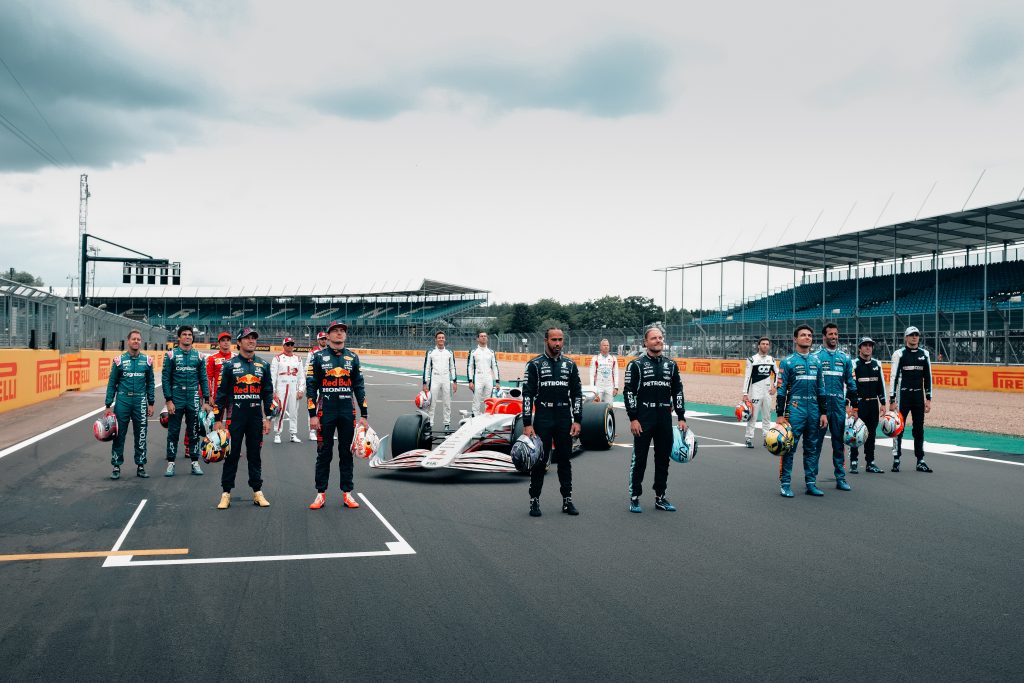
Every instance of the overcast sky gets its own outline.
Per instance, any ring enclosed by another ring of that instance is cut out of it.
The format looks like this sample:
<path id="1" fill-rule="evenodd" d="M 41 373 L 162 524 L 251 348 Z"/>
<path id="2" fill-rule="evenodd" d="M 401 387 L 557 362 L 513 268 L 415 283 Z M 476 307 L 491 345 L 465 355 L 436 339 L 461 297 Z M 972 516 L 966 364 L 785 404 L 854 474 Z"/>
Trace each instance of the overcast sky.
<path id="1" fill-rule="evenodd" d="M 61 287 L 75 269 L 79 173 L 90 174 L 89 232 L 182 264 L 185 285 L 347 283 L 353 288 L 404 286 L 425 277 L 488 289 L 494 301 L 584 300 L 610 294 L 664 297 L 659 267 L 873 226 L 891 194 L 880 224 L 961 209 L 981 171 L 986 173 L 968 206 L 1013 200 L 1024 190 L 1024 11 L 1020 2 L 702 3 L 664 2 L 265 2 L 181 0 L 0 1 L 0 264 L 30 271 Z M 100 265 L 98 283 L 119 284 L 120 268 Z M 726 300 L 739 296 L 738 273 L 727 271 Z M 717 272 L 706 281 L 705 306 L 717 301 Z M 679 275 L 670 280 L 668 304 L 679 305 Z M 696 288 L 687 275 L 687 307 L 697 306 Z M 34 149 L 9 130 L 12 125 L 40 149 Z"/>

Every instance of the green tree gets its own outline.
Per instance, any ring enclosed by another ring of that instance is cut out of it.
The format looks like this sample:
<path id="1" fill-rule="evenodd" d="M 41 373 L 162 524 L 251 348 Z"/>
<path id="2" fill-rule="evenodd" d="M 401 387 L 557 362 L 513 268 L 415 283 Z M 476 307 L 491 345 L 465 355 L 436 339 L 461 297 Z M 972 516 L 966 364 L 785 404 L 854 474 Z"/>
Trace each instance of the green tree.
<path id="1" fill-rule="evenodd" d="M 18 271 L 12 267 L 3 275 L 9 280 L 25 285 L 38 287 L 44 285 L 44 284 L 41 278 L 37 277 L 26 271 Z"/>
<path id="2" fill-rule="evenodd" d="M 664 322 L 664 311 L 662 307 L 657 305 L 653 299 L 639 296 L 628 296 L 623 301 L 623 303 L 635 321 L 634 326 L 642 327 L 654 322 Z"/>
<path id="3" fill-rule="evenodd" d="M 538 320 L 529 305 L 524 303 L 517 303 L 512 306 L 509 316 L 507 331 L 513 333 L 533 332 L 537 329 Z"/>

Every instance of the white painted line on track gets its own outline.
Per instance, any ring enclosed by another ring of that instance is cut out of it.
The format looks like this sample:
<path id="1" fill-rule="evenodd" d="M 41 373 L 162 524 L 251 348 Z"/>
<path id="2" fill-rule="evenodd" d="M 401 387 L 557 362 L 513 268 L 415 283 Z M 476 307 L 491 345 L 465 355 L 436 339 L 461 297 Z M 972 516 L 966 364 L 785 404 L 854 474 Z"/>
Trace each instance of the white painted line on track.
<path id="1" fill-rule="evenodd" d="M 33 444 L 61 431 L 66 428 L 78 423 L 84 421 L 97 414 L 104 411 L 105 407 L 100 407 L 60 425 L 59 425 L 0 451 L 0 458 L 4 457 Z"/>
<path id="2" fill-rule="evenodd" d="M 121 547 L 126 539 L 131 529 L 141 512 L 147 502 L 147 499 L 142 499 L 122 532 L 111 549 L 111 551 L 118 551 Z M 131 556 L 112 556 L 105 559 L 103 566 L 108 566 L 107 562 L 115 557 L 123 557 L 124 560 L 130 561 Z"/>
<path id="3" fill-rule="evenodd" d="M 64 429 L 87 419 L 100 412 L 104 411 L 106 407 L 101 407 L 87 413 L 23 441 L 0 451 L 0 459 L 6 456 L 44 439 Z M 162 382 L 157 382 L 154 388 L 161 388 Z"/>
<path id="4" fill-rule="evenodd" d="M 984 457 L 969 455 L 961 453 L 956 453 L 948 452 L 942 454 L 952 457 L 963 458 L 987 462 L 991 462 L 1011 465 L 1020 466 L 1024 466 L 1024 462 L 1007 461 L 999 459 Z"/>
<path id="5" fill-rule="evenodd" d="M 133 556 L 111 556 L 104 562 L 103 567 L 131 567 L 181 565 L 266 562 L 321 559 L 331 559 L 404 555 L 413 555 L 417 553 L 409 544 L 362 493 L 357 493 L 363 502 L 390 532 L 395 540 L 386 542 L 387 550 L 381 551 L 368 551 L 282 555 L 252 556 L 212 558 L 197 558 L 170 560 L 133 560 Z M 141 509 L 141 505 L 119 540 L 119 544 L 126 538 L 128 530 Z"/>

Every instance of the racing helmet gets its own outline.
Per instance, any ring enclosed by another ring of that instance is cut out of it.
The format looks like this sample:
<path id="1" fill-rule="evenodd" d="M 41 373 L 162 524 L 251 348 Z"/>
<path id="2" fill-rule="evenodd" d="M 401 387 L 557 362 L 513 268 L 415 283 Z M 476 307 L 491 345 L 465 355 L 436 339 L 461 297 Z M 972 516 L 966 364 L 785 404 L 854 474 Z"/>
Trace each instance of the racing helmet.
<path id="1" fill-rule="evenodd" d="M 422 410 L 427 410 L 430 406 L 432 397 L 430 391 L 422 391 L 417 394 L 414 400 L 416 407 Z"/>
<path id="2" fill-rule="evenodd" d="M 868 435 L 868 431 L 866 425 L 859 417 L 852 416 L 845 419 L 843 438 L 843 443 L 853 448 L 860 448 L 865 442 Z"/>
<path id="3" fill-rule="evenodd" d="M 381 439 L 371 427 L 359 425 L 355 431 L 351 448 L 352 453 L 361 458 L 368 459 L 375 455 L 379 449 Z"/>
<path id="4" fill-rule="evenodd" d="M 275 420 L 281 414 L 282 408 L 282 402 L 278 396 L 274 396 L 272 403 L 270 417 Z"/>
<path id="5" fill-rule="evenodd" d="M 513 445 L 510 453 L 513 464 L 517 471 L 524 473 L 530 472 L 543 458 L 543 443 L 537 435 L 529 436 L 523 434 L 517 439 Z"/>
<path id="6" fill-rule="evenodd" d="M 698 444 L 692 431 L 688 429 L 684 432 L 677 428 L 673 428 L 673 447 L 670 453 L 670 457 L 677 462 L 684 463 L 688 462 L 696 458 L 698 448 Z"/>
<path id="7" fill-rule="evenodd" d="M 159 416 L 159 421 L 162 427 L 168 428 L 169 420 L 169 412 L 165 405 Z"/>
<path id="8" fill-rule="evenodd" d="M 100 417 L 93 423 L 93 434 L 98 441 L 105 442 L 111 441 L 117 436 L 118 430 L 118 425 L 116 417 L 113 414 Z"/>
<path id="9" fill-rule="evenodd" d="M 216 420 L 213 410 L 208 411 L 205 409 L 201 409 L 198 414 L 198 423 L 200 435 L 208 434 L 213 431 L 213 426 Z"/>
<path id="10" fill-rule="evenodd" d="M 224 459 L 230 451 L 230 439 L 229 432 L 223 428 L 219 430 L 212 430 L 202 439 L 201 456 L 206 463 L 215 463 Z"/>
<path id="11" fill-rule="evenodd" d="M 735 414 L 737 421 L 744 422 L 748 422 L 753 411 L 753 406 L 750 400 L 746 400 L 737 405 L 735 409 Z"/>
<path id="12" fill-rule="evenodd" d="M 904 428 L 903 418 L 899 412 L 889 411 L 884 414 L 880 421 L 881 432 L 889 437 L 898 437 L 902 432 Z"/>
<path id="13" fill-rule="evenodd" d="M 793 447 L 794 441 L 793 433 L 791 428 L 788 424 L 783 426 L 773 422 L 765 433 L 764 441 L 764 445 L 767 450 L 774 455 L 782 456 L 788 454 Z"/>

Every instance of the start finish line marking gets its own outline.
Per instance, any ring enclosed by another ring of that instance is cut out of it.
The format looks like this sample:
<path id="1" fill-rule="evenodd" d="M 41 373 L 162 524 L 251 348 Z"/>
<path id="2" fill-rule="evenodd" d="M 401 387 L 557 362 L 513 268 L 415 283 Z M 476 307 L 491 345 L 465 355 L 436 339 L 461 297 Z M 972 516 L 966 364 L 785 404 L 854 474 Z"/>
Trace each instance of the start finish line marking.
<path id="1" fill-rule="evenodd" d="M 395 539 L 385 543 L 387 550 L 331 553 L 322 553 L 206 558 L 169 559 L 133 561 L 133 555 L 143 555 L 143 552 L 118 551 L 147 501 L 142 500 L 135 512 L 104 562 L 102 567 L 134 567 L 203 564 L 268 562 L 282 561 L 392 556 L 416 554 L 414 549 L 407 542 L 366 497 L 363 493 L 357 493 L 359 497 Z"/>

